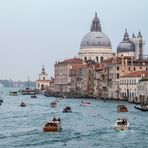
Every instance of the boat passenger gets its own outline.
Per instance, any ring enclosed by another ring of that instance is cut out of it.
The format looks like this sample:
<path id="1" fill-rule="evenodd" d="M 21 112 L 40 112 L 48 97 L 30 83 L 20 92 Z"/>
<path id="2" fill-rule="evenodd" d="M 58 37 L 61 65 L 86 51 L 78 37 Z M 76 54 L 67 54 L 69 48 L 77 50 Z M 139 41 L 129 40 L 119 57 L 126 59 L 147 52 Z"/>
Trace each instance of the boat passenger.
<path id="1" fill-rule="evenodd" d="M 57 121 L 57 120 L 54 116 L 53 121 Z"/>
<path id="2" fill-rule="evenodd" d="M 59 123 L 61 120 L 59 117 L 58 119 Z"/>

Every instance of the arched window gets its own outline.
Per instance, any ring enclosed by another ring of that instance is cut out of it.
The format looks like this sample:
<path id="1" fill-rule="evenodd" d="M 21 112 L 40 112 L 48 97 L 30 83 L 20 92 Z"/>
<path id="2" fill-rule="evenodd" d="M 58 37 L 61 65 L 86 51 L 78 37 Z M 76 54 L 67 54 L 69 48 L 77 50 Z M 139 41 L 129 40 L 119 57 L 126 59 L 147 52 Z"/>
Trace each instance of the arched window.
<path id="1" fill-rule="evenodd" d="M 96 56 L 96 57 L 96 61 L 98 64 L 99 60 L 98 56 Z"/>
<path id="2" fill-rule="evenodd" d="M 87 57 L 84 57 L 84 60 L 87 61 Z"/>
<path id="3" fill-rule="evenodd" d="M 100 59 L 100 63 L 102 63 L 104 58 L 101 56 Z"/>

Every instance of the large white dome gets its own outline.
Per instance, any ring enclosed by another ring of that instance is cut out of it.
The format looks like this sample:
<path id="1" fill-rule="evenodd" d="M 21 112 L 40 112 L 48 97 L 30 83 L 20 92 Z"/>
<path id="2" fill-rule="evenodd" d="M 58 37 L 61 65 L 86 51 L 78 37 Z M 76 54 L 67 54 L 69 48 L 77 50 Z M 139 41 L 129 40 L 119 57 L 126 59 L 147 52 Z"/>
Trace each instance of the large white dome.
<path id="1" fill-rule="evenodd" d="M 107 36 L 107 34 L 106 36 L 103 32 L 99 32 L 94 31 L 87 33 L 83 38 L 80 45 L 80 49 L 91 48 L 111 48 L 111 44 L 110 40 Z"/>

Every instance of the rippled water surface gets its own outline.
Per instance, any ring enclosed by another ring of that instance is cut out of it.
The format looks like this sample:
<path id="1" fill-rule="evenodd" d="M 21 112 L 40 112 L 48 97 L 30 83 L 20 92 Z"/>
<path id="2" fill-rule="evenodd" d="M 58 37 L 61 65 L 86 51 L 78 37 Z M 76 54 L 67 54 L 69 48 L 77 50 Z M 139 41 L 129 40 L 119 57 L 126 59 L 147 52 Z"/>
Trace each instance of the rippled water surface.
<path id="1" fill-rule="evenodd" d="M 89 148 L 112 148 L 148 148 L 148 112 L 142 112 L 134 109 L 133 105 L 126 102 L 112 101 L 93 100 L 89 99 L 89 100 L 93 104 L 89 107 L 80 106 L 81 99 L 66 99 L 62 100 L 58 103 L 57 108 L 50 108 L 50 102 L 56 98 L 50 98 L 39 95 L 37 99 L 31 99 L 30 96 L 10 96 L 6 93 L 3 94 L 4 102 L 0 107 L 0 148 L 22 148 L 20 147 L 27 148 L 84 148 L 82 147 Z M 54 116 L 62 118 L 62 126 L 63 130 L 61 132 L 53 133 L 44 133 L 42 127 L 48 120 L 53 118 Z M 114 125 L 118 117 L 127 117 L 129 121 L 130 125 L 130 129 L 127 131 L 114 131 Z M 129 111 L 128 113 L 117 113 L 116 110 L 118 104 L 124 104 L 128 107 Z M 72 107 L 72 113 L 61 113 L 66 104 Z M 23 108 L 19 106 L 22 100 L 27 103 L 27 106 Z"/>

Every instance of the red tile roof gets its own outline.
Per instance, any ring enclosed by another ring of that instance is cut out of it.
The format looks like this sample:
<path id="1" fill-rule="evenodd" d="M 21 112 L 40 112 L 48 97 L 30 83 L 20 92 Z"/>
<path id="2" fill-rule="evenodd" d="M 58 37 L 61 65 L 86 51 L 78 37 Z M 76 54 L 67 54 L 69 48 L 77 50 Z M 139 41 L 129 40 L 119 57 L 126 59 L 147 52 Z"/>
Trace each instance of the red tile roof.
<path id="1" fill-rule="evenodd" d="M 148 77 L 148 71 L 135 71 L 137 72 L 133 72 L 129 74 L 122 76 L 123 77 Z"/>

